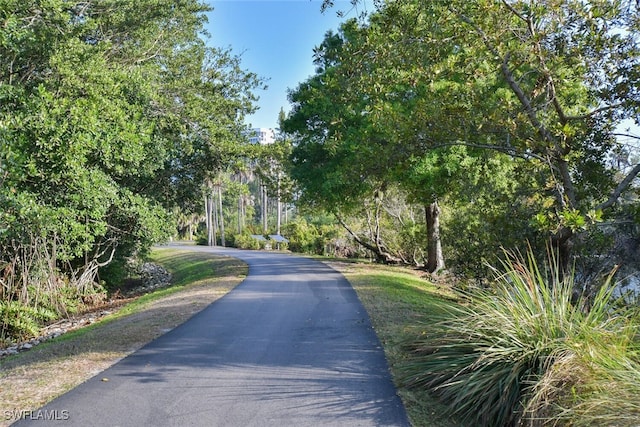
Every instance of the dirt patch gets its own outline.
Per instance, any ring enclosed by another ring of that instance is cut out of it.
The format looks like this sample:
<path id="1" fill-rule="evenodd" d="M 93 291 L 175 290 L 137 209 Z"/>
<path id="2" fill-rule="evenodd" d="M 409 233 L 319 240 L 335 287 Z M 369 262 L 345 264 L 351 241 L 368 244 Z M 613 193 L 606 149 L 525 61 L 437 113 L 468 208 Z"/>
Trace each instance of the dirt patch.
<path id="1" fill-rule="evenodd" d="M 7 359 L 0 361 L 0 427 L 9 426 L 15 419 L 15 414 L 24 411 L 35 410 L 54 398 L 96 375 L 139 348 L 182 323 L 225 294 L 242 281 L 242 277 L 225 277 L 205 281 L 150 303 L 136 313 L 116 318 L 109 316 L 99 323 L 92 326 L 85 333 L 62 337 L 38 346 L 29 351 Z"/>

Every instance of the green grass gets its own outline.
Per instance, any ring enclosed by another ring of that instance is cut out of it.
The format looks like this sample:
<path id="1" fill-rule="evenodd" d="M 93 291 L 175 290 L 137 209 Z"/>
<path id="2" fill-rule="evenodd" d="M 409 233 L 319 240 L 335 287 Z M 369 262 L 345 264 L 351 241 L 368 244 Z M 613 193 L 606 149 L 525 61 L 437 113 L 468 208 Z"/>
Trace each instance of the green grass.
<path id="1" fill-rule="evenodd" d="M 229 258 L 225 262 L 215 259 L 209 254 L 166 248 L 158 248 L 153 251 L 150 256 L 150 261 L 160 264 L 172 274 L 172 286 L 183 286 L 187 284 L 194 284 L 207 279 L 218 276 L 222 276 L 233 273 L 235 275 L 235 271 L 240 265 L 244 265 L 245 269 L 242 275 L 246 276 L 247 272 L 246 265 L 240 261 L 230 262 L 233 259 Z"/>
<path id="2" fill-rule="evenodd" d="M 149 257 L 150 261 L 161 265 L 171 273 L 172 277 L 171 285 L 169 287 L 153 291 L 138 298 L 111 317 L 115 318 L 135 312 L 145 307 L 150 303 L 173 294 L 185 288 L 198 286 L 203 282 L 218 277 L 223 277 L 228 275 L 244 277 L 248 274 L 248 267 L 242 261 L 230 258 L 213 257 L 209 254 L 166 248 L 159 248 L 153 250 Z"/>
<path id="3" fill-rule="evenodd" d="M 416 335 L 416 323 L 438 318 L 446 314 L 450 306 L 455 303 L 455 295 L 446 287 L 436 286 L 421 278 L 414 272 L 408 269 L 367 264 L 344 264 L 338 267 L 353 286 L 366 309 L 378 336 L 382 344 L 400 395 L 404 403 L 413 427 L 456 427 L 465 425 L 450 415 L 446 407 L 427 391 L 405 387 L 398 380 L 401 371 L 409 356 L 404 343 Z"/>
<path id="4" fill-rule="evenodd" d="M 413 389 L 434 391 L 453 413 L 472 425 L 482 426 L 551 425 L 603 425 L 632 426 L 625 419 L 639 419 L 638 405 L 616 404 L 624 396 L 633 396 L 638 390 L 638 321 L 634 310 L 618 310 L 612 297 L 613 285 L 608 281 L 593 298 L 574 300 L 572 275 L 558 275 L 557 264 L 541 269 L 530 254 L 526 259 L 514 257 L 503 266 L 503 272 L 498 273 L 492 288 L 468 293 L 464 304 L 449 304 L 443 313 L 450 313 L 438 322 L 428 321 L 423 323 L 422 331 L 407 341 L 405 362 L 399 365 L 401 383 Z M 595 407 L 601 411 L 596 419 Z"/>

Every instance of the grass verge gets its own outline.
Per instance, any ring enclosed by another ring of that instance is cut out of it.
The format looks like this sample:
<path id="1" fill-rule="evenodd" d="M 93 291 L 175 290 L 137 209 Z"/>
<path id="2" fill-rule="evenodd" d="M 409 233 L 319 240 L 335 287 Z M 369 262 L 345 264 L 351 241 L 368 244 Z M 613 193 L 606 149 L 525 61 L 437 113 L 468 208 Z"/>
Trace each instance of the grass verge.
<path id="1" fill-rule="evenodd" d="M 23 411 L 34 410 L 107 368 L 116 362 L 154 339 L 187 320 L 196 313 L 231 290 L 246 277 L 248 270 L 246 264 L 235 259 L 209 254 L 163 248 L 152 252 L 152 261 L 161 264 L 172 273 L 173 279 L 170 287 L 142 296 L 96 324 L 74 331 L 40 345 L 31 350 L 0 361 L 0 426 L 6 426 L 13 422 L 4 415 Z"/>
<path id="2" fill-rule="evenodd" d="M 352 285 L 366 309 L 376 332 L 384 348 L 386 356 L 400 396 L 404 403 L 413 427 L 465 427 L 460 421 L 448 416 L 446 408 L 427 392 L 404 387 L 398 380 L 403 364 L 409 359 L 405 344 L 408 339 L 415 338 L 415 327 L 417 322 L 428 322 L 443 315 L 447 306 L 454 303 L 455 296 L 448 288 L 432 284 L 420 277 L 415 271 L 405 268 L 365 264 L 334 262 L 326 262 L 342 273 Z"/>

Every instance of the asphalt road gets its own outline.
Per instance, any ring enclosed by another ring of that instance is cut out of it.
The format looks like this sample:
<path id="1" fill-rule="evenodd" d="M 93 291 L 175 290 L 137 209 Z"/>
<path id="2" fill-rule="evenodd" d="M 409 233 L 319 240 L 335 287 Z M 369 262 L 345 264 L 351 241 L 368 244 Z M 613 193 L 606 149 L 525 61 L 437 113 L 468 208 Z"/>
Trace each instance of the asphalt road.
<path id="1" fill-rule="evenodd" d="M 13 425 L 111 426 L 409 426 L 405 411 L 392 383 L 382 348 L 372 328 L 367 314 L 350 285 L 340 274 L 320 262 L 285 254 L 188 246 L 192 250 L 208 250 L 240 258 L 250 265 L 249 275 L 242 284 L 179 327 L 167 333 L 113 366 Z"/>

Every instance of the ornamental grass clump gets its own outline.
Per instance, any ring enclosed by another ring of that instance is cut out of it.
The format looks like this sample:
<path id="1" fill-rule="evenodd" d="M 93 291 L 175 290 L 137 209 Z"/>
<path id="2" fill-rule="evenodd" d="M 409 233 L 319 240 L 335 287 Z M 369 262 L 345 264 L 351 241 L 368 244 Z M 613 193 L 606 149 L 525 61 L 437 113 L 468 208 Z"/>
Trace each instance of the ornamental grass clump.
<path id="1" fill-rule="evenodd" d="M 439 396 L 455 414 L 474 425 L 495 426 L 578 424 L 588 404 L 586 397 L 595 394 L 608 364 L 619 364 L 622 359 L 633 360 L 637 323 L 627 309 L 614 309 L 613 292 L 614 286 L 610 276 L 592 298 L 574 298 L 573 274 L 561 275 L 557 258 L 551 256 L 547 268 L 540 268 L 530 252 L 525 258 L 509 253 L 501 274 L 497 272 L 493 286 L 489 289 L 467 292 L 464 303 L 451 308 L 445 318 L 435 324 L 425 325 L 419 336 L 410 343 L 410 356 L 403 367 L 403 381 L 409 386 L 427 388 Z"/>

